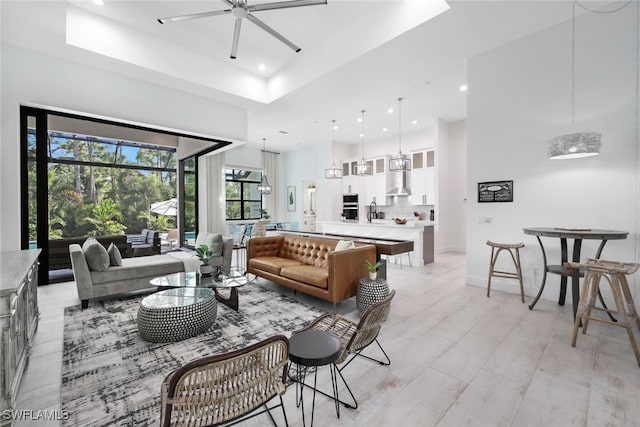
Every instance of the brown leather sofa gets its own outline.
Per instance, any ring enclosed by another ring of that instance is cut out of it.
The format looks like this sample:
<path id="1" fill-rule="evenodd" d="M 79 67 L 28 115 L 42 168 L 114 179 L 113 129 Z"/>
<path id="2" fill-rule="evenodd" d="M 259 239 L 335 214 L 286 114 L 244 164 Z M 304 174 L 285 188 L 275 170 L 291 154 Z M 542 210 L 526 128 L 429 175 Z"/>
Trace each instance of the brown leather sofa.
<path id="1" fill-rule="evenodd" d="M 376 250 L 374 245 L 359 245 L 354 248 L 335 252 L 337 241 L 291 235 L 281 235 L 279 236 L 257 237 L 248 240 L 247 249 L 247 273 L 262 277 L 279 284 L 325 300 L 334 303 L 350 298 L 356 294 L 358 280 L 369 275 L 365 265 L 365 259 L 375 263 Z"/>

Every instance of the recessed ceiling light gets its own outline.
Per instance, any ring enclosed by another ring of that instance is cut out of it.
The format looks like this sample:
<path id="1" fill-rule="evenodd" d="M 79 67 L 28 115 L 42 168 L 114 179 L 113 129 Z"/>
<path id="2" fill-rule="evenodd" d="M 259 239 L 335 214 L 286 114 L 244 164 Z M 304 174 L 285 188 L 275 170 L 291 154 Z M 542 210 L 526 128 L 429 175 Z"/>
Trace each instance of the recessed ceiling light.
<path id="1" fill-rule="evenodd" d="M 284 135 L 288 134 L 288 131 L 282 130 L 279 131 L 280 134 L 284 134 Z"/>
<path id="2" fill-rule="evenodd" d="M 261 71 L 265 71 L 266 69 L 266 68 L 265 64 L 261 64 L 263 63 L 259 64 L 258 69 Z"/>
<path id="3" fill-rule="evenodd" d="M 411 123 L 414 125 L 418 124 L 418 121 L 417 120 L 413 120 Z"/>
<path id="4" fill-rule="evenodd" d="M 357 122 L 361 123 L 359 122 L 362 122 L 362 118 L 358 118 L 357 121 Z"/>
<path id="5" fill-rule="evenodd" d="M 364 137 L 364 134 L 360 133 L 359 136 L 359 137 L 363 138 L 361 137 Z"/>
<path id="6" fill-rule="evenodd" d="M 468 88 L 467 85 L 461 85 L 459 89 L 462 92 L 467 91 Z"/>
<path id="7" fill-rule="evenodd" d="M 392 114 L 394 112 L 393 108 L 388 108 L 387 112 L 388 114 Z"/>
<path id="8" fill-rule="evenodd" d="M 91 0 L 95 5 L 102 6 L 104 5 L 104 1 L 102 0 Z"/>
<path id="9" fill-rule="evenodd" d="M 388 128 L 384 127 L 383 129 L 382 127 L 382 132 L 387 132 L 388 130 Z"/>
<path id="10" fill-rule="evenodd" d="M 338 130 L 338 125 L 334 125 L 333 128 L 334 130 Z"/>

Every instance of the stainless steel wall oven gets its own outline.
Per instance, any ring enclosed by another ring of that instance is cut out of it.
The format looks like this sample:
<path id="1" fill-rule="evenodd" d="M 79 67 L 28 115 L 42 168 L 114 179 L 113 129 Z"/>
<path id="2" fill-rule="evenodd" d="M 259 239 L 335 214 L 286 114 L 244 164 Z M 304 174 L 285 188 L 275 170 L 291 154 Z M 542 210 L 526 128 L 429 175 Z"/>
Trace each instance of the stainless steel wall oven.
<path id="1" fill-rule="evenodd" d="M 358 213 L 359 209 L 358 196 L 357 194 L 344 194 L 343 197 L 343 207 L 342 214 L 346 221 L 358 221 Z"/>

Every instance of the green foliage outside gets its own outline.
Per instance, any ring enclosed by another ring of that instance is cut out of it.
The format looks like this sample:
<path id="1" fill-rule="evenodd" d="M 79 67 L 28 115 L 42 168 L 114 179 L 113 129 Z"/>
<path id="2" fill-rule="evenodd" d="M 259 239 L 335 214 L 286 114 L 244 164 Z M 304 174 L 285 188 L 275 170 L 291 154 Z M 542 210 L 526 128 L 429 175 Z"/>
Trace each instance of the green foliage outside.
<path id="1" fill-rule="evenodd" d="M 174 154 L 165 150 L 129 148 L 126 153 L 106 144 L 62 138 L 51 138 L 49 153 L 53 158 L 67 161 L 92 162 L 107 166 L 51 162 L 47 170 L 49 195 L 48 203 L 49 223 L 49 239 L 130 233 L 138 233 L 144 228 L 166 231 L 174 227 L 175 217 L 150 214 L 150 204 L 176 197 L 177 182 L 176 173 L 169 171 L 155 171 L 108 166 L 115 164 L 176 169 L 176 162 Z M 29 225 L 30 240 L 36 240 L 36 170 L 35 161 L 31 160 L 29 164 Z M 191 214 L 191 221 L 195 224 L 195 215 Z"/>
<path id="2" fill-rule="evenodd" d="M 119 221 L 122 217 L 119 206 L 115 204 L 112 200 L 107 199 L 91 207 L 90 215 L 84 218 L 84 221 L 95 226 L 93 230 L 88 233 L 94 236 L 104 236 L 124 234 L 126 226 Z"/>

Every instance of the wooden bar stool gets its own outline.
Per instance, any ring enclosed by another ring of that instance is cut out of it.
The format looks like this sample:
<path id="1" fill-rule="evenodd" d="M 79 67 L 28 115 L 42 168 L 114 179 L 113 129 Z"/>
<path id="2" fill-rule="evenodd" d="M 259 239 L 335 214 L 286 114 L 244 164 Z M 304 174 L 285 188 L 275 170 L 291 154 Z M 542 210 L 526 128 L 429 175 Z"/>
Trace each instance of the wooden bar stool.
<path id="1" fill-rule="evenodd" d="M 524 294 L 519 249 L 525 246 L 522 242 L 514 244 L 504 243 L 497 243 L 490 241 L 485 242 L 491 247 L 491 257 L 490 266 L 487 289 L 487 297 L 491 296 L 490 295 L 491 277 L 497 277 L 515 279 L 519 280 L 521 297 L 522 303 L 524 303 Z M 514 272 L 510 272 L 495 270 L 495 265 L 499 254 L 504 250 L 510 254 L 515 265 L 516 271 Z"/>
<path id="2" fill-rule="evenodd" d="M 616 326 L 624 327 L 627 331 L 638 366 L 640 367 L 640 353 L 633 334 L 633 324 L 635 323 L 640 332 L 640 322 L 626 277 L 636 272 L 640 266 L 640 264 L 619 262 L 594 259 L 588 259 L 586 263 L 567 263 L 573 268 L 585 268 L 585 274 L 573 330 L 572 346 L 576 347 L 577 334 L 581 319 L 583 326 L 583 334 L 586 334 L 589 320 L 597 321 Z M 616 309 L 611 309 L 596 307 L 595 302 L 599 292 L 600 285 L 603 281 L 609 284 L 612 292 Z M 592 316 L 592 309 L 612 314 L 618 314 L 618 321 L 614 322 L 604 317 Z"/>

